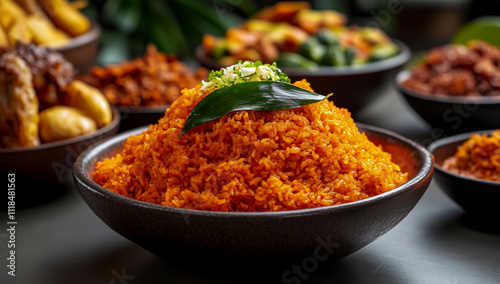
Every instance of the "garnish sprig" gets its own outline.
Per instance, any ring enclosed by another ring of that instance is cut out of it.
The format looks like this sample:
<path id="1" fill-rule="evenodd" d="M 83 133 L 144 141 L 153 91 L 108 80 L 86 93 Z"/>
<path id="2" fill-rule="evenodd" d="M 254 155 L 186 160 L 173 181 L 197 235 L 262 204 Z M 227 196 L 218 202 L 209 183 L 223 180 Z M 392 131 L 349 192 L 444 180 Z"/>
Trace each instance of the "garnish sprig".
<path id="1" fill-rule="evenodd" d="M 231 86 L 239 83 L 261 81 L 278 81 L 288 83 L 290 83 L 290 78 L 278 68 L 276 63 L 268 64 L 264 64 L 260 61 L 253 62 L 249 61 L 242 62 L 242 60 L 233 65 L 217 71 L 214 70 L 209 73 L 208 81 L 201 81 L 202 87 L 201 89 L 208 92 L 213 90 Z"/>

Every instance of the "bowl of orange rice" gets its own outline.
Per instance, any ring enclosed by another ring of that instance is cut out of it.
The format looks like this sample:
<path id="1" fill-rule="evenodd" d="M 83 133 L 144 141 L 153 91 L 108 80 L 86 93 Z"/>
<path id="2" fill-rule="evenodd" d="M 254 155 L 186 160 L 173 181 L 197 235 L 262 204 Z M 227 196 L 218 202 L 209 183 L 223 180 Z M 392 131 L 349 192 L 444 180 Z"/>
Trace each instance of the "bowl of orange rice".
<path id="1" fill-rule="evenodd" d="M 141 128 L 125 132 L 102 143 L 92 146 L 79 157 L 74 168 L 74 178 L 80 195 L 99 218 L 118 233 L 149 251 L 162 257 L 181 257 L 195 254 L 199 257 L 229 257 L 269 259 L 313 256 L 315 249 L 321 249 L 321 256 L 326 255 L 328 259 L 338 259 L 348 255 L 369 244 L 396 226 L 412 209 L 425 192 L 432 178 L 433 166 L 432 158 L 424 148 L 414 142 L 388 131 L 369 126 L 359 125 L 360 129 L 373 141 L 397 158 L 400 165 L 412 173 L 407 182 L 391 190 L 376 196 L 341 204 L 314 208 L 283 211 L 255 212 L 228 212 L 197 210 L 173 207 L 136 200 L 113 192 L 97 184 L 92 177 L 97 162 L 122 151 L 124 141 L 135 135 L 140 135 L 148 128 Z"/>
<path id="2" fill-rule="evenodd" d="M 159 256 L 193 257 L 210 259 L 214 257 L 276 259 L 321 254 L 322 259 L 338 259 L 359 250 L 396 226 L 412 209 L 427 189 L 433 175 L 433 159 L 425 148 L 414 142 L 389 131 L 355 123 L 346 109 L 336 107 L 327 97 L 292 109 L 256 110 L 235 110 L 186 130 L 191 114 L 208 99 L 218 108 L 224 100 L 211 96 L 217 92 L 233 99 L 250 86 L 274 86 L 269 89 L 259 88 L 259 96 L 271 92 L 275 102 L 285 95 L 285 101 L 291 98 L 282 88 L 303 94 L 313 90 L 305 80 L 290 83 L 272 81 L 276 78 L 268 74 L 282 74 L 275 66 L 240 63 L 209 77 L 212 81 L 203 83 L 192 89 L 185 89 L 182 96 L 174 102 L 157 124 L 128 131 L 91 147 L 79 156 L 74 168 L 74 179 L 81 196 L 98 217 L 118 233 Z M 226 80 L 216 81 L 227 71 L 232 79 L 237 68 L 244 71 L 232 86 L 225 86 Z M 214 86 L 215 82 L 221 83 L 211 92 L 203 86 Z M 244 82 L 249 77 L 261 82 Z M 248 96 L 256 96 L 250 90 Z M 269 99 L 266 105 L 275 103 Z"/>
<path id="3" fill-rule="evenodd" d="M 435 157 L 436 182 L 446 194 L 466 211 L 468 215 L 475 216 L 497 216 L 500 212 L 498 205 L 500 201 L 500 165 L 499 161 L 500 153 L 500 130 L 487 130 L 489 131 L 471 132 L 449 137 L 436 141 L 429 146 L 429 150 Z"/>

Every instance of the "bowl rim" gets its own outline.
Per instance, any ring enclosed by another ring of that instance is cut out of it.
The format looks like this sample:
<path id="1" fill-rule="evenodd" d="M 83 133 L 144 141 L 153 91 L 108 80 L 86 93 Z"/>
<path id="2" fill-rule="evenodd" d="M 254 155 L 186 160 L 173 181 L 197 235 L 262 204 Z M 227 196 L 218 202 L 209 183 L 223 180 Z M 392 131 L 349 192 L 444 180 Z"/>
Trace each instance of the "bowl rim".
<path id="1" fill-rule="evenodd" d="M 359 75 L 378 72 L 395 68 L 402 66 L 408 62 L 411 56 L 411 52 L 408 46 L 403 42 L 393 38 L 390 39 L 399 47 L 400 51 L 397 55 L 383 60 L 356 66 L 344 66 L 340 67 L 332 66 L 321 66 L 313 70 L 309 70 L 301 68 L 282 68 L 278 66 L 281 70 L 289 76 L 306 76 L 310 77 L 331 76 L 338 76 Z M 203 46 L 199 45 L 195 51 L 195 55 L 200 63 L 212 66 L 219 66 L 216 61 L 208 57 L 204 53 Z"/>
<path id="2" fill-rule="evenodd" d="M 171 207 L 162 205 L 149 203 L 126 197 L 108 190 L 94 182 L 86 172 L 92 159 L 103 151 L 109 150 L 108 147 L 112 145 L 121 144 L 131 135 L 137 135 L 148 129 L 148 127 L 141 127 L 124 132 L 112 137 L 94 144 L 81 153 L 74 164 L 73 170 L 73 174 L 76 184 L 84 188 L 78 191 L 85 190 L 98 195 L 110 201 L 118 202 L 122 202 L 134 207 L 140 207 L 144 209 L 157 210 L 167 213 L 175 214 L 194 215 L 202 217 L 219 217 L 258 218 L 278 218 L 278 219 L 295 217 L 315 215 L 340 211 L 350 208 L 356 208 L 369 205 L 384 199 L 401 194 L 425 180 L 427 178 L 432 176 L 433 168 L 433 158 L 426 148 L 411 140 L 390 131 L 376 127 L 362 124 L 357 124 L 358 128 L 363 132 L 370 132 L 403 145 L 406 147 L 420 159 L 418 171 L 413 177 L 403 184 L 387 192 L 368 198 L 348 203 L 322 207 L 284 211 L 258 212 L 228 212 L 210 211 Z"/>
<path id="3" fill-rule="evenodd" d="M 37 146 L 32 147 L 20 148 L 12 148 L 0 149 L 0 155 L 5 154 L 9 154 L 31 152 L 50 149 L 68 145 L 85 141 L 86 140 L 95 138 L 100 136 L 108 132 L 117 127 L 119 127 L 121 119 L 121 115 L 117 109 L 111 106 L 112 116 L 112 121 L 103 127 L 93 132 L 75 137 L 63 140 L 53 142 L 43 143 Z"/>
<path id="4" fill-rule="evenodd" d="M 129 114 L 153 113 L 161 113 L 159 112 L 165 113 L 166 111 L 171 105 L 159 105 L 157 106 L 115 106 L 115 107 L 120 113 Z"/>
<path id="5" fill-rule="evenodd" d="M 453 96 L 444 94 L 440 94 L 428 93 L 417 91 L 406 87 L 402 85 L 403 81 L 409 78 L 412 70 L 400 70 L 395 77 L 395 85 L 399 91 L 401 93 L 406 96 L 413 97 L 422 100 L 430 101 L 449 104 L 459 104 L 472 103 L 480 105 L 493 105 L 500 104 L 500 98 L 480 96 L 481 97 L 467 97 Z"/>
<path id="6" fill-rule="evenodd" d="M 438 149 L 455 143 L 459 143 L 461 144 L 470 138 L 474 134 L 486 134 L 490 135 L 495 129 L 487 130 L 474 131 L 455 135 L 437 140 L 431 143 L 428 147 L 428 151 L 434 156 L 434 152 Z M 433 163 L 436 170 L 441 172 L 452 177 L 465 180 L 472 182 L 481 183 L 488 185 L 496 186 L 500 186 L 500 182 L 488 180 L 472 177 L 462 175 L 449 171 L 445 169 L 437 163 Z"/>
<path id="7" fill-rule="evenodd" d="M 100 26 L 97 22 L 92 22 L 91 27 L 87 32 L 83 34 L 70 39 L 69 43 L 57 48 L 55 48 L 56 51 L 61 52 L 62 52 L 73 49 L 80 46 L 87 44 L 99 38 L 102 32 L 102 30 Z"/>

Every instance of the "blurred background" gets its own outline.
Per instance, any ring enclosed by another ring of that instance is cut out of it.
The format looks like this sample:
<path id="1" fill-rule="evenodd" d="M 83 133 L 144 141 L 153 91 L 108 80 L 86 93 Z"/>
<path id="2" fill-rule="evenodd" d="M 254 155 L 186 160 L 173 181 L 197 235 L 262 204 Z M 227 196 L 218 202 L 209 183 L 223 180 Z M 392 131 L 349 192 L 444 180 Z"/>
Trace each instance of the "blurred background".
<path id="1" fill-rule="evenodd" d="M 190 65 L 196 65 L 193 55 L 194 49 L 200 44 L 202 35 L 206 33 L 220 36 L 224 35 L 226 29 L 240 23 L 263 7 L 272 5 L 279 1 L 249 0 L 115 0 L 89 0 L 89 6 L 83 11 L 87 16 L 101 24 L 103 32 L 98 60 L 99 65 L 119 62 L 143 55 L 147 44 L 155 43 L 160 51 L 176 54 Z M 379 27 L 390 35 L 407 43 L 414 52 L 428 49 L 434 46 L 446 44 L 463 23 L 483 15 L 500 15 L 500 0 L 333 0 L 329 1 L 319 0 L 309 1 L 314 9 L 332 9 L 348 14 L 350 24 L 367 25 Z"/>

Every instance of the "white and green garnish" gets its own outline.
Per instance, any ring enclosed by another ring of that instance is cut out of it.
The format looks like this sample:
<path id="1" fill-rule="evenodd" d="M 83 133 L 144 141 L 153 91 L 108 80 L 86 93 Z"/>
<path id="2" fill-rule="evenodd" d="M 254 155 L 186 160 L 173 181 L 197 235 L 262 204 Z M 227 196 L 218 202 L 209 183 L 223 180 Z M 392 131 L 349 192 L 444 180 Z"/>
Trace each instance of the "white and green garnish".
<path id="1" fill-rule="evenodd" d="M 276 63 L 271 64 L 263 64 L 259 61 L 254 63 L 247 61 L 242 63 L 238 62 L 234 65 L 224 68 L 219 71 L 211 71 L 208 82 L 202 81 L 203 89 L 207 91 L 214 90 L 200 101 L 193 109 L 187 119 L 182 130 L 181 135 L 195 127 L 219 118 L 232 111 L 247 110 L 269 111 L 283 109 L 291 109 L 318 102 L 323 100 L 327 97 L 290 84 L 290 80 L 287 75 L 283 73 L 277 68 Z"/>
<path id="2" fill-rule="evenodd" d="M 262 81 L 279 81 L 287 83 L 290 83 L 290 79 L 278 68 L 276 63 L 270 64 L 262 64 L 260 60 L 255 62 L 247 61 L 243 62 L 239 61 L 233 65 L 222 69 L 218 71 L 212 70 L 209 75 L 208 81 L 202 81 L 202 90 L 210 91 L 214 89 L 219 89 L 239 83 Z"/>

